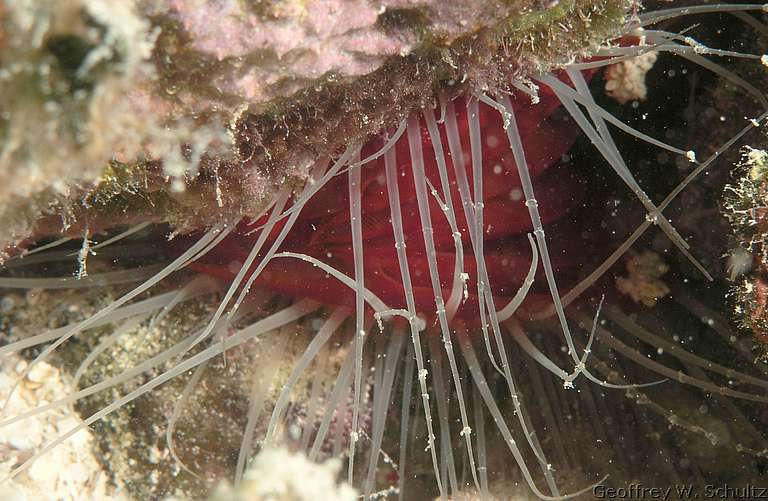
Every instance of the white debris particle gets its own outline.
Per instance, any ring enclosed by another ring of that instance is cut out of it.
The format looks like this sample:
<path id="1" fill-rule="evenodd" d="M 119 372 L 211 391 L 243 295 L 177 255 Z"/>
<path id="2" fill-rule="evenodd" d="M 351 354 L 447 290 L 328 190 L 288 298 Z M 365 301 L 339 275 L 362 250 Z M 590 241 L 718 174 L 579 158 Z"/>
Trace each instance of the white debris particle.
<path id="1" fill-rule="evenodd" d="M 733 282 L 739 277 L 749 272 L 752 268 L 754 260 L 752 253 L 740 246 L 734 248 L 728 253 L 727 262 L 727 268 L 729 280 Z"/>
<path id="2" fill-rule="evenodd" d="M 605 87 L 606 93 L 620 103 L 624 104 L 630 101 L 641 100 L 645 100 L 647 96 L 647 88 L 645 82 L 646 75 L 653 66 L 657 58 L 657 52 L 651 51 L 633 58 L 614 64 L 608 67 L 605 72 Z"/>

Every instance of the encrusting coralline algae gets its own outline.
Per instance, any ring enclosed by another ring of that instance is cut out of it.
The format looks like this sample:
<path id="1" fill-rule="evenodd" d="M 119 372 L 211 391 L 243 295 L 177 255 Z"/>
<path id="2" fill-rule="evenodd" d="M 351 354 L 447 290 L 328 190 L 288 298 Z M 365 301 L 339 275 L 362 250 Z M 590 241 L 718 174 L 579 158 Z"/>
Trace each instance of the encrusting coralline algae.
<path id="1" fill-rule="evenodd" d="M 432 496 L 454 499 L 564 496 L 601 482 L 621 486 L 631 479 L 662 484 L 706 473 L 713 481 L 752 482 L 767 454 L 762 433 L 765 381 L 748 336 L 737 334 L 722 317 L 725 275 L 718 262 L 725 239 L 718 216 L 699 217 L 723 190 L 718 158 L 760 122 L 763 104 L 759 40 L 743 44 L 729 29 L 764 31 L 760 5 L 711 5 L 642 11 L 640 4 L 620 0 L 407 1 L 68 0 L 0 3 L 0 178 L 18 181 L 0 185 L 1 315 L 4 397 L 32 396 L 23 409 L 12 398 L 0 418 L 0 438 L 29 421 L 47 443 L 15 447 L 12 435 L 2 465 L 16 494 L 53 482 L 63 498 L 76 492 L 137 498 L 330 499 Z M 698 106 L 718 107 L 735 94 L 738 104 L 708 140 L 689 123 Z M 71 431 L 57 428 L 56 417 L 72 405 L 82 418 L 80 434 L 49 451 L 47 445 Z M 727 37 L 711 48 L 694 39 L 714 26 Z M 69 461 L 77 478 L 34 476 Z M 58 388 L 49 396 L 23 392 L 42 383 Z M 682 69 L 687 88 L 677 91 L 671 74 Z M 710 71 L 729 84 L 714 92 Z"/>
<path id="2" fill-rule="evenodd" d="M 15 255 L 43 236 L 56 234 L 82 238 L 124 223 L 169 222 L 181 231 L 257 214 L 282 183 L 303 183 L 312 162 L 342 145 L 397 123 L 413 108 L 431 100 L 440 87 L 453 92 L 476 86 L 495 87 L 508 72 L 543 70 L 596 47 L 621 23 L 628 2 L 613 0 L 569 0 L 547 10 L 534 1 L 502 2 L 450 1 L 382 2 L 319 0 L 309 2 L 173 1 L 5 1 L 1 11 L 0 59 L 3 63 L 0 174 L 16 180 L 0 188 L 0 249 Z M 510 46 L 507 36 L 518 36 L 527 43 Z"/>

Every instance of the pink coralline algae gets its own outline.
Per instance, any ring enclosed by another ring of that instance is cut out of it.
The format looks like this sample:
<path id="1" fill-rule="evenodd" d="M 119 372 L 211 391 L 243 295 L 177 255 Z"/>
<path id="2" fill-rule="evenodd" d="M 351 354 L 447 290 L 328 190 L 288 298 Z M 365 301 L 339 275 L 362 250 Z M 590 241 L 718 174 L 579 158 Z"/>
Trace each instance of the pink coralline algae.
<path id="1" fill-rule="evenodd" d="M 352 141 L 362 142 L 443 94 L 455 95 L 471 90 L 507 87 L 509 75 L 549 69 L 595 49 L 624 21 L 628 0 L 574 0 L 550 7 L 534 0 L 518 2 L 321 0 L 253 3 L 230 0 L 189 0 L 120 2 L 115 0 L 68 0 L 64 2 L 5 2 L 0 9 L 0 72 L 3 142 L 0 173 L 20 181 L 0 188 L 0 255 L 17 254 L 44 236 L 80 237 L 143 221 L 168 223 L 181 233 L 258 214 L 284 182 L 304 182 L 314 161 Z"/>

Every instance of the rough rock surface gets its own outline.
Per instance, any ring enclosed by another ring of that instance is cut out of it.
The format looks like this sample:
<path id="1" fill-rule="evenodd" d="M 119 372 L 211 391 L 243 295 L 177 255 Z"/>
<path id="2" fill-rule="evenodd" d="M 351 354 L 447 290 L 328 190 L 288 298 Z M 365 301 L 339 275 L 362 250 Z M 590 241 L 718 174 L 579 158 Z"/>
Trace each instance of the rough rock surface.
<path id="1" fill-rule="evenodd" d="M 115 225 L 149 221 L 170 223 L 180 232 L 257 214 L 279 185 L 303 180 L 314 160 L 397 123 L 412 110 L 430 102 L 439 93 L 505 87 L 510 75 L 545 70 L 586 53 L 615 35 L 631 2 L 624 0 L 501 1 L 455 0 L 335 0 L 246 2 L 235 0 L 119 0 L 4 1 L 0 6 L 0 176 L 13 181 L 0 186 L 0 252 L 15 254 L 43 236 L 88 236 Z"/>
<path id="2" fill-rule="evenodd" d="M 83 498 L 115 501 L 126 498 L 116 493 L 109 481 L 108 474 L 103 471 L 93 452 L 94 438 L 88 430 L 83 430 L 53 450 L 45 461 L 38 461 L 28 470 L 0 486 L 0 497 L 7 500 L 20 501 L 48 498 L 53 492 L 59 501 L 75 501 Z M 40 414 L 31 419 L 0 429 L 0 471 L 3 477 L 9 474 L 16 466 L 36 453 L 40 445 L 54 440 L 82 422 L 77 416 L 65 409 L 54 412 Z M 42 362 L 34 368 L 21 382 L 4 409 L 11 415 L 18 415 L 66 396 L 71 390 L 71 380 L 56 367 Z M 17 355 L 4 356 L 0 366 L 0 391 L 4 397 L 10 394 L 29 362 Z"/>

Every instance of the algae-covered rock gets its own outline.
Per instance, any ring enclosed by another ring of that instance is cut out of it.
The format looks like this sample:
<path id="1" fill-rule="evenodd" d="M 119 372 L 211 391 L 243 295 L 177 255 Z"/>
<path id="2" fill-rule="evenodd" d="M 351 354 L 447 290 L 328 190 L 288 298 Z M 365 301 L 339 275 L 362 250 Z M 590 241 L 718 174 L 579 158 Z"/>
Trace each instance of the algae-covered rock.
<path id="1" fill-rule="evenodd" d="M 630 3 L 626 0 L 503 1 L 365 0 L 343 1 L 138 0 L 127 2 L 113 0 L 5 1 L 0 5 L 0 176 L 11 181 L 0 188 L 0 252 L 17 253 L 44 236 L 89 236 L 121 224 L 166 221 L 182 232 L 259 214 L 279 186 L 304 179 L 314 160 L 398 123 L 414 109 L 432 101 L 438 93 L 507 87 L 510 76 L 545 70 L 584 55 L 617 34 Z"/>
<path id="2" fill-rule="evenodd" d="M 747 146 L 744 148 L 742 161 L 736 169 L 737 179 L 735 183 L 726 187 L 725 212 L 734 229 L 738 248 L 746 251 L 747 266 L 732 262 L 732 266 L 742 266 L 744 275 L 739 278 L 732 292 L 735 302 L 734 310 L 737 320 L 754 334 L 756 340 L 761 346 L 761 353 L 764 358 L 768 353 L 768 285 L 765 281 L 764 277 L 768 268 L 768 207 L 768 151 Z M 765 135 L 760 142 L 765 144 Z"/>

